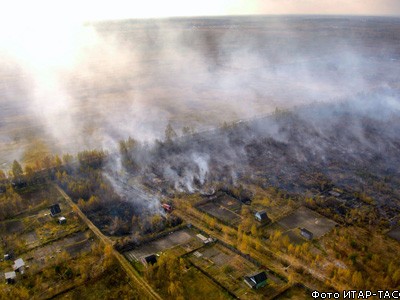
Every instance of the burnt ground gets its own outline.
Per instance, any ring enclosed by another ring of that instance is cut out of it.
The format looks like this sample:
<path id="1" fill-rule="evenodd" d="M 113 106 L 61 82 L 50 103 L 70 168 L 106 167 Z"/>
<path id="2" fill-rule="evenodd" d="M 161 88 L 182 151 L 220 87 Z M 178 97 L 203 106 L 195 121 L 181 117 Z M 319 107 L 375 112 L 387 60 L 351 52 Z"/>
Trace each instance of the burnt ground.
<path id="1" fill-rule="evenodd" d="M 395 227 L 397 228 L 393 228 L 390 232 L 389 230 L 388 236 L 389 236 L 395 239 L 400 242 L 400 227 Z"/>
<path id="2" fill-rule="evenodd" d="M 329 232 L 333 228 L 337 225 L 337 223 L 305 207 L 301 207 L 291 214 L 281 219 L 277 223 L 285 229 L 290 231 L 299 228 L 306 228 L 314 234 L 314 238 L 318 238 Z"/>
<path id="3" fill-rule="evenodd" d="M 400 117 L 390 104 L 378 99 L 383 95 L 396 98 L 397 92 L 390 90 L 381 90 L 367 95 L 358 95 L 351 99 L 333 104 L 317 104 L 292 111 L 280 111 L 270 116 L 250 121 L 225 126 L 217 130 L 186 136 L 164 143 L 157 143 L 151 147 L 138 144 L 129 154 L 130 159 L 136 163 L 145 183 L 168 194 L 179 192 L 208 191 L 219 186 L 227 187 L 250 183 L 265 187 L 273 186 L 293 194 L 302 194 L 310 191 L 314 194 L 322 194 L 336 187 L 346 191 L 346 197 L 337 197 L 333 202 L 326 201 L 326 205 L 336 212 L 344 216 L 352 209 L 361 205 L 372 206 L 379 218 L 390 219 L 400 213 L 400 171 Z M 369 203 L 364 202 L 360 197 L 354 197 L 355 193 L 367 195 L 374 199 Z M 220 211 L 221 215 L 230 213 Z"/>
<path id="4" fill-rule="evenodd" d="M 24 225 L 22 221 L 20 220 L 8 220 L 1 223 L 0 224 L 0 230 L 3 232 L 12 233 L 16 233 L 20 232 L 24 230 Z"/>

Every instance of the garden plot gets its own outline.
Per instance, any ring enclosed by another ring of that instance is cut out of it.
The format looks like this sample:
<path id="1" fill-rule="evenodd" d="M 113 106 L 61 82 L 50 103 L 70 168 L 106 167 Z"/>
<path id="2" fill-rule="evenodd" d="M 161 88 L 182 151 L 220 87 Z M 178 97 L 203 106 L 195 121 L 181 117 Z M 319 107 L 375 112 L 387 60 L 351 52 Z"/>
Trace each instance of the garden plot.
<path id="1" fill-rule="evenodd" d="M 23 240 L 24 240 L 26 244 L 27 249 L 31 249 L 36 247 L 40 245 L 40 241 L 35 231 L 31 231 L 26 233 L 25 233 L 20 236 L 22 241 Z"/>
<path id="2" fill-rule="evenodd" d="M 68 212 L 64 211 L 65 214 L 63 215 L 67 217 L 67 223 L 62 225 L 58 224 L 58 218 L 52 218 L 47 213 L 48 209 L 37 214 L 30 215 L 22 218 L 7 220 L 0 223 L 0 227 L 1 239 L 4 245 L 4 251 L 10 252 L 18 255 L 47 244 L 48 243 L 59 240 L 72 234 L 73 233 L 85 230 L 86 226 L 77 216 L 74 212 L 70 211 Z"/>
<path id="3" fill-rule="evenodd" d="M 337 225 L 337 223 L 305 207 L 301 207 L 291 214 L 285 217 L 278 221 L 278 224 L 287 230 L 293 230 L 299 228 L 305 228 L 313 233 L 314 238 L 318 238 L 329 232 L 333 228 Z"/>
<path id="4" fill-rule="evenodd" d="M 20 219 L 15 219 L 11 220 L 7 220 L 0 223 L 0 231 L 2 234 L 3 235 L 7 233 L 11 234 L 16 233 L 22 232 L 23 231 L 25 227 L 23 223 Z"/>
<path id="5" fill-rule="evenodd" d="M 215 199 L 197 206 L 198 209 L 216 218 L 229 225 L 236 226 L 240 222 L 242 218 L 240 214 L 242 203 L 238 200 L 225 194 L 223 194 Z"/>
<path id="6" fill-rule="evenodd" d="M 185 250 L 186 253 L 202 245 L 201 241 L 196 237 L 196 233 L 189 229 L 183 229 L 169 234 L 165 236 L 150 242 L 142 245 L 133 250 L 123 253 L 129 261 L 138 261 L 142 258 L 152 254 L 162 252 L 175 247 L 179 246 Z"/>
<path id="7" fill-rule="evenodd" d="M 65 251 L 70 257 L 75 257 L 84 252 L 90 252 L 93 239 L 89 236 L 91 236 L 90 231 L 84 232 L 78 232 L 59 240 L 41 247 L 35 249 L 24 254 L 22 257 L 31 263 L 37 264 L 40 267 L 46 267 L 47 262 L 51 261 L 60 253 Z"/>
<path id="8" fill-rule="evenodd" d="M 270 295 L 275 293 L 287 284 L 284 281 L 267 271 L 268 281 L 267 286 L 257 291 L 250 289 L 244 281 L 244 276 L 252 274 L 260 270 L 259 267 L 242 256 L 218 243 L 212 245 L 204 247 L 188 255 L 188 259 L 197 267 L 206 273 L 216 281 L 241 299 L 264 299 L 265 295 Z"/>

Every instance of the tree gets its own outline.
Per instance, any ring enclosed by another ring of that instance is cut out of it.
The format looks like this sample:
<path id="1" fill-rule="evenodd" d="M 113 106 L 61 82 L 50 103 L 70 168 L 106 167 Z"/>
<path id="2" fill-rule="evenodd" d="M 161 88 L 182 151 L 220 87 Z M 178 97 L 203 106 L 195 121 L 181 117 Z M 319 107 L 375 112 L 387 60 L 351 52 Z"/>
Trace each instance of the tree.
<path id="1" fill-rule="evenodd" d="M 362 288 L 363 286 L 363 278 L 361 272 L 357 271 L 355 271 L 352 277 L 352 283 L 354 288 Z"/>
<path id="2" fill-rule="evenodd" d="M 138 145 L 137 141 L 130 137 L 126 140 L 123 140 L 119 142 L 119 148 L 122 159 L 122 165 L 128 170 L 133 171 L 138 168 L 138 164 L 135 160 L 134 157 L 135 157 L 134 153 Z"/>
<path id="3" fill-rule="evenodd" d="M 107 244 L 104 248 L 104 258 L 103 265 L 105 269 L 107 269 L 111 267 L 114 263 L 113 248 L 111 245 Z"/>
<path id="4" fill-rule="evenodd" d="M 65 165 L 71 164 L 73 160 L 73 156 L 70 154 L 67 153 L 63 155 L 62 158 L 63 161 Z"/>
<path id="5" fill-rule="evenodd" d="M 84 150 L 86 151 L 79 152 L 77 155 L 79 162 L 81 167 L 86 168 L 91 168 L 96 169 L 102 167 L 105 160 L 107 156 L 106 152 L 102 150 Z"/>
<path id="6" fill-rule="evenodd" d="M 14 160 L 12 166 L 12 174 L 14 178 L 20 178 L 23 174 L 23 170 L 21 166 L 17 160 Z"/>
<path id="7" fill-rule="evenodd" d="M 256 237 L 257 235 L 257 227 L 254 223 L 251 228 L 251 233 L 253 237 Z"/>
<path id="8" fill-rule="evenodd" d="M 61 159 L 57 154 L 54 159 L 55 165 L 58 169 L 59 168 L 62 166 L 62 161 Z"/>
<path id="9" fill-rule="evenodd" d="M 119 142 L 119 149 L 121 154 L 126 154 L 134 150 L 135 148 L 138 144 L 136 140 L 130 137 L 126 140 L 123 140 Z"/>
<path id="10" fill-rule="evenodd" d="M 157 214 L 152 217 L 151 217 L 150 221 L 152 229 L 155 232 L 162 230 L 164 226 L 164 221 L 161 215 L 160 215 Z"/>
<path id="11" fill-rule="evenodd" d="M 181 282 L 177 281 L 173 281 L 171 280 L 169 285 L 168 288 L 168 294 L 175 299 L 183 299 L 182 297 L 184 290 L 183 292 L 183 288 Z"/>
<path id="12" fill-rule="evenodd" d="M 165 134 L 165 138 L 167 142 L 170 142 L 177 137 L 177 135 L 171 124 L 172 123 L 168 123 L 167 127 L 166 125 Z"/>
<path id="13" fill-rule="evenodd" d="M 189 126 L 184 126 L 182 129 L 182 133 L 183 135 L 187 135 L 194 134 L 194 128 Z"/>
<path id="14" fill-rule="evenodd" d="M 216 225 L 216 221 L 215 218 L 211 217 L 210 216 L 209 223 L 208 221 L 209 226 L 212 230 L 214 229 Z"/>
<path id="15" fill-rule="evenodd" d="M 400 284 L 400 269 L 399 269 L 395 271 L 392 276 L 392 280 L 394 284 L 394 286 L 399 286 Z"/>
<path id="16" fill-rule="evenodd" d="M 80 198 L 77 203 L 80 208 L 80 209 L 85 210 L 86 208 L 86 202 L 82 199 Z"/>
<path id="17" fill-rule="evenodd" d="M 94 211 L 98 209 L 100 209 L 99 208 L 101 204 L 99 198 L 96 196 L 92 195 L 86 203 L 85 208 L 90 211 Z"/>
<path id="18" fill-rule="evenodd" d="M 26 179 L 28 182 L 32 182 L 34 180 L 34 176 L 35 174 L 34 169 L 30 166 L 25 166 L 25 169 Z"/>
<path id="19" fill-rule="evenodd" d="M 46 155 L 42 158 L 41 163 L 41 164 L 44 169 L 50 169 L 53 165 L 53 158 L 51 156 L 47 155 Z"/>
<path id="20" fill-rule="evenodd" d="M 0 169 L 0 180 L 5 180 L 6 179 L 6 175 L 4 171 Z"/>

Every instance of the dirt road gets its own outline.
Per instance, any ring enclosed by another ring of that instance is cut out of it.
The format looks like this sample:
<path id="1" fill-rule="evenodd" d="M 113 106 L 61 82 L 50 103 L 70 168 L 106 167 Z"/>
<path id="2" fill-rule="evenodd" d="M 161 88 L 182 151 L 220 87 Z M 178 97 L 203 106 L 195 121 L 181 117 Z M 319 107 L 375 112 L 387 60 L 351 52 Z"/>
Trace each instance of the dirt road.
<path id="1" fill-rule="evenodd" d="M 126 273 L 130 278 L 137 288 L 143 292 L 143 294 L 147 296 L 147 299 L 151 299 L 162 300 L 162 299 L 154 290 L 137 272 L 130 263 L 126 260 L 124 256 L 113 248 L 113 254 L 120 264 Z M 65 199 L 68 203 L 94 233 L 105 245 L 109 245 L 113 246 L 114 242 L 108 237 L 103 234 L 86 216 L 80 209 L 72 200 L 58 185 L 54 184 L 55 187 Z"/>

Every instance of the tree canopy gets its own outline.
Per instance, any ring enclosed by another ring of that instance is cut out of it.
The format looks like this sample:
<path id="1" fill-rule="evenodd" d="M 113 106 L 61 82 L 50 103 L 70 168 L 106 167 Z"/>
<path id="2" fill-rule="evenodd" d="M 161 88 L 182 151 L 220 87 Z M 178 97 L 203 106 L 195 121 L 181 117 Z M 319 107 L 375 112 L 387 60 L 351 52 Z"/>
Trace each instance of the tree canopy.
<path id="1" fill-rule="evenodd" d="M 14 160 L 12 166 L 12 174 L 14 178 L 17 178 L 22 176 L 23 175 L 23 171 L 22 167 L 18 161 L 16 160 Z"/>

